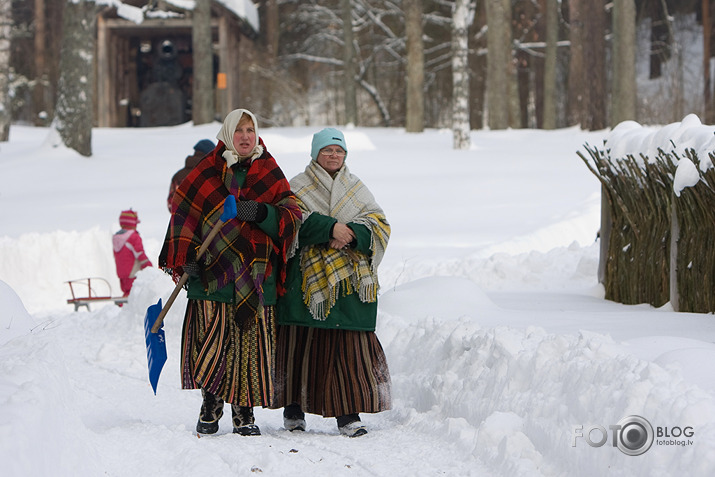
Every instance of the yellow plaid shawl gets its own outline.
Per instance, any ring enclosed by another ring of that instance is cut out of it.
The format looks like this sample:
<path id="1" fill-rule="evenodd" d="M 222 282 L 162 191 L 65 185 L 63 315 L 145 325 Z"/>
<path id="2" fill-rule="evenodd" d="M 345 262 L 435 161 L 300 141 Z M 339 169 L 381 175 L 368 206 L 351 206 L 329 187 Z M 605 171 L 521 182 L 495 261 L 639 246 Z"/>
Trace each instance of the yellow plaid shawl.
<path id="1" fill-rule="evenodd" d="M 315 319 L 325 320 L 340 294 L 348 295 L 358 291 L 360 300 L 364 302 L 375 302 L 379 288 L 377 269 L 384 255 L 390 233 L 390 226 L 382 210 L 367 187 L 356 176 L 352 175 L 345 164 L 333 179 L 316 161 L 311 161 L 304 172 L 291 179 L 291 188 L 296 195 L 303 214 L 303 222 L 313 211 L 332 217 L 343 223 L 351 222 L 364 225 L 371 231 L 371 257 L 360 252 L 326 248 L 323 244 L 304 247 L 300 253 L 300 261 L 304 301 Z"/>

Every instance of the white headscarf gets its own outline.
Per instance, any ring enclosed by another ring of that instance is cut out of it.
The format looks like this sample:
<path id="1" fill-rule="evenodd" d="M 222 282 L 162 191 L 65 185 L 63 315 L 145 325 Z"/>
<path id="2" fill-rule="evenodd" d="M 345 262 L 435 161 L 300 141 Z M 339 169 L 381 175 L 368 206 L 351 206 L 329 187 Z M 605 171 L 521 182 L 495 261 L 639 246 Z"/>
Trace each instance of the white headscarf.
<path id="1" fill-rule="evenodd" d="M 251 161 L 263 154 L 264 149 L 259 143 L 259 137 L 257 121 L 253 113 L 245 109 L 237 109 L 232 111 L 227 115 L 219 132 L 216 137 L 225 144 L 226 148 L 223 155 L 229 167 L 244 160 L 248 157 Z M 254 127 L 256 139 L 256 143 L 251 153 L 247 156 L 240 156 L 237 152 L 233 143 L 233 135 L 240 120 L 244 113 L 251 118 Z"/>

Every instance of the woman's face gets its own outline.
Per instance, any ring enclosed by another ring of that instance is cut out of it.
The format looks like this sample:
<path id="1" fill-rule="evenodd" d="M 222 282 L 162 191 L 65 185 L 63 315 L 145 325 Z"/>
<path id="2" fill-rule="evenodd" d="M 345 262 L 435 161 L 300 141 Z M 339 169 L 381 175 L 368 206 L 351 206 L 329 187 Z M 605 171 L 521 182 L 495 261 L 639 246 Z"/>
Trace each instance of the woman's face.
<path id="1" fill-rule="evenodd" d="M 346 153 L 340 146 L 334 145 L 330 145 L 321 149 L 318 154 L 317 162 L 325 171 L 332 175 L 338 171 L 339 171 L 343 164 Z"/>
<path id="2" fill-rule="evenodd" d="M 240 156 L 248 156 L 254 148 L 256 144 L 256 135 L 255 128 L 251 119 L 244 115 L 239 122 L 233 135 L 233 141 L 234 147 Z"/>

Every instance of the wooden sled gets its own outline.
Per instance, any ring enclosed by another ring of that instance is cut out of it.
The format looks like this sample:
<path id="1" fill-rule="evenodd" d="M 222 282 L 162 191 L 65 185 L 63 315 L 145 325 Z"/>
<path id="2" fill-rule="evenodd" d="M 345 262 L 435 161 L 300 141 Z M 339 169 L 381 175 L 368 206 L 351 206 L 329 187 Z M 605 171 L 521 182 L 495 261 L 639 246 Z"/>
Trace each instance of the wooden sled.
<path id="1" fill-rule="evenodd" d="M 98 302 L 113 301 L 116 305 L 120 305 L 126 303 L 128 298 L 123 296 L 113 297 L 111 291 L 111 287 L 108 281 L 99 277 L 89 277 L 85 278 L 72 280 L 65 282 L 69 285 L 72 297 L 71 299 L 67 299 L 67 303 L 74 305 L 75 313 L 82 305 L 90 312 L 90 304 Z M 98 283 L 101 291 L 106 292 L 106 294 L 98 294 L 93 285 L 97 287 Z"/>

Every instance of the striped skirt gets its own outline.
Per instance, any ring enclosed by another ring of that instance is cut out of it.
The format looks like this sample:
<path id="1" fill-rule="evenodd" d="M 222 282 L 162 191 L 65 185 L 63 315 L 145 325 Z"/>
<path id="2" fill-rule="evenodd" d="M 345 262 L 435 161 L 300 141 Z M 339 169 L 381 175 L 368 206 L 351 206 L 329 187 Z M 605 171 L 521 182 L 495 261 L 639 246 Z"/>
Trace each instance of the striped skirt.
<path id="1" fill-rule="evenodd" d="M 204 300 L 189 300 L 183 326 L 181 363 L 182 389 L 204 389 L 218 396 L 226 402 L 243 406 L 269 406 L 273 392 L 275 345 L 275 315 L 273 306 L 259 307 L 254 320 L 239 327 L 234 318 L 235 305 Z"/>
<path id="2" fill-rule="evenodd" d="M 272 408 L 280 408 L 292 403 L 298 403 L 304 412 L 330 417 L 336 417 L 354 413 L 373 413 L 391 409 L 391 382 L 385 354 L 375 332 L 324 329 L 298 326 L 278 326 L 277 336 L 275 397 Z"/>

